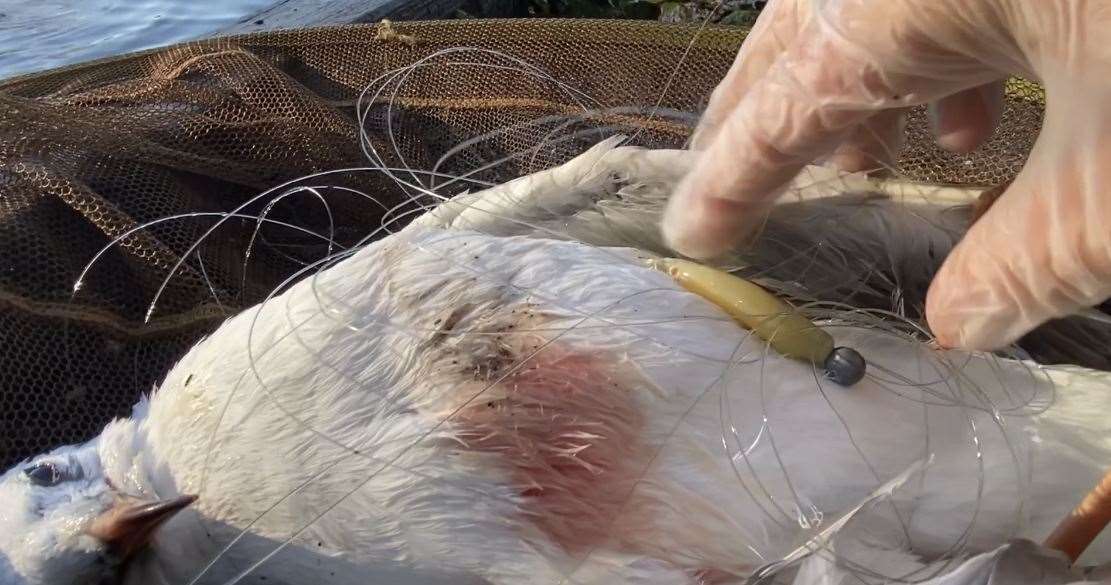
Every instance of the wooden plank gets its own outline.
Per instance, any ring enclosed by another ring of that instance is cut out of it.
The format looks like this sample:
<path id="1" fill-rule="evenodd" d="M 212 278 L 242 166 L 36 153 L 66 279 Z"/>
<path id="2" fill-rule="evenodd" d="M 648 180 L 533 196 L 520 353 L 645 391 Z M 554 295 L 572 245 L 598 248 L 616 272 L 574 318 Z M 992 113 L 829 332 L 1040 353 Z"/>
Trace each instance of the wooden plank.
<path id="1" fill-rule="evenodd" d="M 219 34 L 238 34 L 268 30 L 357 23 L 373 23 L 385 18 L 397 20 L 421 20 L 440 19 L 451 16 L 464 4 L 465 0 L 282 0 L 272 7 L 244 19 L 231 27 L 222 30 Z"/>

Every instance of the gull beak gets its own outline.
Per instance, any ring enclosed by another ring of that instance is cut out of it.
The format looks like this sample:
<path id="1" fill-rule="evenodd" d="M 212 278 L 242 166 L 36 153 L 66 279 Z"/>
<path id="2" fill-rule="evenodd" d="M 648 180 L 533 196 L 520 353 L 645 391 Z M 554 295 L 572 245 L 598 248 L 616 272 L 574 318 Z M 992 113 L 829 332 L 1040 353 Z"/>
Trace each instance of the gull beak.
<path id="1" fill-rule="evenodd" d="M 171 518 L 197 500 L 197 496 L 187 495 L 155 502 L 129 500 L 122 500 L 94 520 L 87 533 L 106 543 L 113 553 L 123 559 L 129 558 L 147 546 L 151 541 L 155 532 Z"/>

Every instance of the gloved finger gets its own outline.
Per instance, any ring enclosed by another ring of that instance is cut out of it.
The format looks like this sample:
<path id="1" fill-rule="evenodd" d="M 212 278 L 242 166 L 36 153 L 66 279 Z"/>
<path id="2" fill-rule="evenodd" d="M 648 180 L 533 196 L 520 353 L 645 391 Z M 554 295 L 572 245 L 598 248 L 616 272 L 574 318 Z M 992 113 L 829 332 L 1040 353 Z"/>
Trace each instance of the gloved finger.
<path id="1" fill-rule="evenodd" d="M 692 170 L 677 187 L 664 213 L 662 229 L 666 243 L 679 252 L 698 259 L 717 256 L 750 235 L 774 200 L 805 165 L 825 155 L 849 138 L 854 128 L 882 110 L 928 102 L 999 79 L 1002 74 L 977 57 L 979 37 L 969 33 L 984 29 L 954 18 L 933 1 L 919 0 L 891 3 L 845 0 L 815 4 L 822 12 L 811 17 L 794 41 L 729 113 Z M 969 12 L 987 28 L 995 26 L 998 5 L 978 2 L 979 10 Z M 880 34 L 872 25 L 882 23 Z"/>
<path id="2" fill-rule="evenodd" d="M 836 43 L 815 34 L 809 35 L 787 50 L 758 85 L 754 87 L 722 123 L 715 137 L 670 199 L 661 226 L 668 245 L 682 254 L 699 259 L 720 255 L 748 236 L 785 185 L 808 163 L 826 154 L 847 138 L 854 127 L 868 119 L 893 91 L 868 63 L 856 60 L 852 53 L 840 53 Z"/>
<path id="3" fill-rule="evenodd" d="M 1111 183 L 1111 173 L 1102 162 L 1111 157 L 1111 144 L 1101 145 L 1098 133 L 1105 132 L 1097 122 L 1093 129 L 1073 128 L 1042 135 L 1026 167 L 1013 183 L 971 229 L 946 260 L 931 286 L 927 298 L 927 320 L 941 346 L 988 351 L 1006 346 L 1044 322 L 1099 303 L 1111 296 L 1111 236 L 1106 227 L 1111 220 L 1111 199 L 1094 190 Z M 1060 116 L 1047 115 L 1047 119 L 1062 119 L 1065 113 Z"/>
<path id="4" fill-rule="evenodd" d="M 907 109 L 898 108 L 880 111 L 854 129 L 847 140 L 841 144 L 825 162 L 845 172 L 857 172 L 887 170 L 893 170 L 899 153 L 905 142 L 905 125 Z"/>
<path id="5" fill-rule="evenodd" d="M 997 81 L 948 96 L 930 105 L 929 112 L 931 125 L 938 142 L 941 146 L 953 152 L 964 153 L 973 151 L 988 139 L 1001 120 L 1005 81 Z"/>
<path id="6" fill-rule="evenodd" d="M 703 150 L 712 142 L 724 120 L 744 97 L 748 89 L 756 84 L 766 73 L 779 56 L 785 52 L 796 40 L 800 30 L 805 24 L 809 16 L 811 3 L 804 0 L 774 0 L 765 7 L 743 43 L 727 74 L 712 92 L 706 109 L 701 116 L 691 141 L 692 149 Z"/>

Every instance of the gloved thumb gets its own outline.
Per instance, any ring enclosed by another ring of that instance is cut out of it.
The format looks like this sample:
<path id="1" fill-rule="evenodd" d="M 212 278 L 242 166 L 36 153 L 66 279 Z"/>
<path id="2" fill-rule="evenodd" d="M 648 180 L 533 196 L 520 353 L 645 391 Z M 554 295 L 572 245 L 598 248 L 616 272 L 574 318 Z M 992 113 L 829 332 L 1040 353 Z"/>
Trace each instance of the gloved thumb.
<path id="1" fill-rule="evenodd" d="M 964 153 L 973 151 L 985 141 L 999 124 L 1001 118 L 1005 81 L 997 81 L 948 96 L 930 105 L 929 110 L 932 128 L 940 145 L 951 151 Z"/>
<path id="2" fill-rule="evenodd" d="M 1111 294 L 1111 197 L 1103 192 L 1111 186 L 1111 171 L 1107 162 L 1111 153 L 1111 124 L 1074 114 L 1078 111 L 1094 112 L 1099 108 L 1080 108 L 1065 96 L 1057 96 L 1047 112 L 1046 124 L 1022 172 L 992 207 L 976 222 L 946 260 L 928 292 L 926 311 L 929 324 L 941 346 L 977 350 L 994 350 L 1006 346 L 1044 322 L 1102 302 Z"/>

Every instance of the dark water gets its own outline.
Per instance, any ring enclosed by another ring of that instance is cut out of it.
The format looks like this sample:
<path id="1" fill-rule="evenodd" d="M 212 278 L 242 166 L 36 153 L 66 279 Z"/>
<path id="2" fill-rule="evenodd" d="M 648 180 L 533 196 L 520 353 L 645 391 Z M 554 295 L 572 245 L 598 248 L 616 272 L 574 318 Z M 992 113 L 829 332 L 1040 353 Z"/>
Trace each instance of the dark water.
<path id="1" fill-rule="evenodd" d="M 274 4 L 273 0 L 0 0 L 0 78 L 54 67 L 208 36 Z"/>

